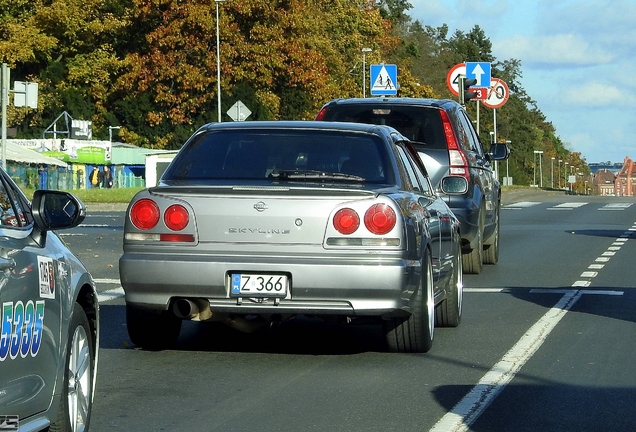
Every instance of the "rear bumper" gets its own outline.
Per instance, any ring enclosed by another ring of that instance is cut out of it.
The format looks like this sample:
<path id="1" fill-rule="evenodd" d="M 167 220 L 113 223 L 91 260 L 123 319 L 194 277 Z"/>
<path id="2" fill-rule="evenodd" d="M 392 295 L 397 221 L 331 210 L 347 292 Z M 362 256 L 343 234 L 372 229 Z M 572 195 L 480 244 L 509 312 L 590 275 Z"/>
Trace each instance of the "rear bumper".
<path id="1" fill-rule="evenodd" d="M 167 310 L 176 298 L 203 298 L 209 300 L 212 313 L 247 314 L 291 314 L 369 316 L 408 316 L 411 312 L 410 301 L 421 280 L 421 267 L 419 262 L 395 257 L 367 256 L 356 258 L 333 257 L 323 258 L 310 257 L 240 256 L 199 255 L 177 256 L 166 254 L 124 253 L 119 262 L 121 282 L 124 289 L 126 302 L 146 309 Z M 264 300 L 232 297 L 230 293 L 230 274 L 239 272 L 274 273 L 288 275 L 291 287 L 286 298 L 276 301 L 272 298 Z"/>

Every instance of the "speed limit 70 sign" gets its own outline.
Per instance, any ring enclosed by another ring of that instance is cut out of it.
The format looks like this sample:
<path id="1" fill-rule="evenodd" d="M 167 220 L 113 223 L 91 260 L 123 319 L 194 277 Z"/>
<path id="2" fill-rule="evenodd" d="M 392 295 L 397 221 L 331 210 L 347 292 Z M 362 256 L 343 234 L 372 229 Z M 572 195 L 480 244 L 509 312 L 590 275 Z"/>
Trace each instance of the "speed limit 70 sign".
<path id="1" fill-rule="evenodd" d="M 506 83 L 502 80 L 497 78 L 492 78 L 490 87 L 487 90 L 487 97 L 483 100 L 483 104 L 488 107 L 494 109 L 499 108 L 504 105 L 507 101 L 509 97 L 510 92 L 508 87 Z"/>

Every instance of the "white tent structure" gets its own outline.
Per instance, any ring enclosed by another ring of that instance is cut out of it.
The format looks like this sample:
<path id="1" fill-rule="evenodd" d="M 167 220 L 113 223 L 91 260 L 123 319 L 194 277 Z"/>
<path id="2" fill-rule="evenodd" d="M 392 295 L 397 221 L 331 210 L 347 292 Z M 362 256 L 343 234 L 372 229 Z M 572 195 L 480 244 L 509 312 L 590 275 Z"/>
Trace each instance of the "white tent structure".
<path id="1" fill-rule="evenodd" d="M 63 161 L 51 157 L 45 156 L 33 150 L 11 143 L 11 140 L 6 140 L 6 160 L 19 163 L 25 163 L 43 165 L 52 165 L 56 166 L 67 167 L 67 163 Z"/>

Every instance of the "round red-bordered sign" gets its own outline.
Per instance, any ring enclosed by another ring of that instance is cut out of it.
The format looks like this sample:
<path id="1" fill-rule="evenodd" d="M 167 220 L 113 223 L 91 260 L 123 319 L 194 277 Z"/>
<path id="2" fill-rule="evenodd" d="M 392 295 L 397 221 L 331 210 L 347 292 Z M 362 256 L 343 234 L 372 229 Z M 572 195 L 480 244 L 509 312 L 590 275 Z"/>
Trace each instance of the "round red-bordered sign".
<path id="1" fill-rule="evenodd" d="M 492 78 L 490 88 L 489 86 L 487 97 L 482 102 L 485 106 L 494 109 L 502 107 L 507 101 L 509 97 L 510 92 L 508 87 L 506 83 L 502 80 L 497 78 Z"/>
<path id="2" fill-rule="evenodd" d="M 461 63 L 452 67 L 447 75 L 447 85 L 452 94 L 459 97 L 459 75 L 466 75 L 466 67 L 465 63 Z"/>

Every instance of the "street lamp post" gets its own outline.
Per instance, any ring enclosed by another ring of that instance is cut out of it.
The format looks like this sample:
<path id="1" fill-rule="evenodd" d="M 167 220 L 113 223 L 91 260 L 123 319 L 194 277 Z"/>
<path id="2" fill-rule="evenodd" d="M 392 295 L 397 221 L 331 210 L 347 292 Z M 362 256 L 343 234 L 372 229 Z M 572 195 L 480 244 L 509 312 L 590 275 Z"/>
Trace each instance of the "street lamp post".
<path id="1" fill-rule="evenodd" d="M 371 52 L 373 50 L 370 48 L 362 48 L 363 65 L 362 69 L 363 71 L 363 98 L 366 98 L 366 54 L 367 52 Z"/>
<path id="2" fill-rule="evenodd" d="M 112 130 L 119 130 L 120 128 L 120 126 L 108 126 L 109 134 L 109 142 L 113 143 L 112 142 Z"/>
<path id="3" fill-rule="evenodd" d="M 566 162 L 564 164 L 564 190 L 568 189 L 567 188 L 567 171 L 567 167 L 569 164 L 570 163 Z"/>
<path id="4" fill-rule="evenodd" d="M 560 168 L 561 162 L 563 162 L 560 158 L 558 161 L 559 165 L 558 166 L 557 175 L 559 187 L 559 189 L 561 189 L 560 172 Z"/>
<path id="5" fill-rule="evenodd" d="M 542 157 L 543 151 L 534 150 L 533 165 L 534 163 L 534 187 L 537 187 L 536 178 L 536 155 L 539 155 L 540 167 L 540 187 L 543 187 L 542 182 Z"/>
<path id="6" fill-rule="evenodd" d="M 217 94 L 218 116 L 218 120 L 219 124 L 222 121 L 221 116 L 221 95 L 220 72 L 220 49 L 219 26 L 219 3 L 227 0 L 214 0 L 216 8 L 216 39 L 217 61 Z"/>
<path id="7" fill-rule="evenodd" d="M 512 184 L 511 180 L 510 182 L 509 169 L 509 158 L 510 157 L 506 158 L 506 184 L 507 186 L 511 186 Z M 506 140 L 505 142 L 507 146 L 510 146 L 511 142 L 510 140 Z"/>
<path id="8" fill-rule="evenodd" d="M 551 188 L 554 189 L 554 180 L 553 165 L 555 158 L 556 157 L 552 157 L 551 160 Z"/>

